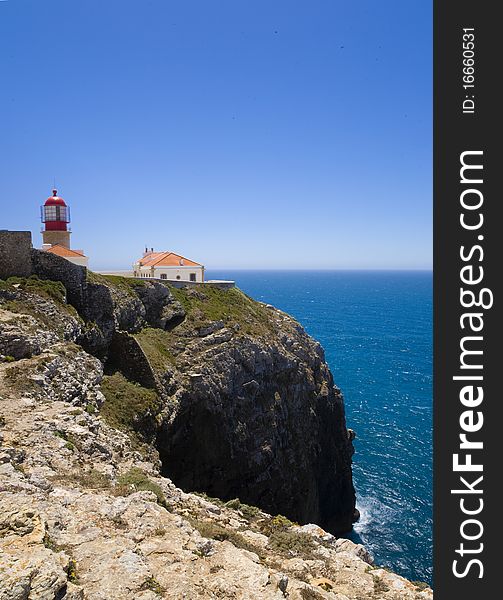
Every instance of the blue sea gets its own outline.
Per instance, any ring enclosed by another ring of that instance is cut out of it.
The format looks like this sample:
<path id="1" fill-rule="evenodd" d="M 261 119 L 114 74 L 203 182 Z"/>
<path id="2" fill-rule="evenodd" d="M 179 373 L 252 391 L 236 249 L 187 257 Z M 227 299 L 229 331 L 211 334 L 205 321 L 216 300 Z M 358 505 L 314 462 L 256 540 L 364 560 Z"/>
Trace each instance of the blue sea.
<path id="1" fill-rule="evenodd" d="M 362 542 L 372 552 L 377 564 L 388 567 L 410 579 L 431 582 L 432 578 L 432 272 L 367 271 L 208 271 L 207 278 L 235 279 L 240 288 L 255 299 L 272 304 L 294 316 L 323 346 L 336 383 L 344 394 L 348 427 L 356 431 L 353 475 L 361 518 L 350 537 L 355 541 Z"/>

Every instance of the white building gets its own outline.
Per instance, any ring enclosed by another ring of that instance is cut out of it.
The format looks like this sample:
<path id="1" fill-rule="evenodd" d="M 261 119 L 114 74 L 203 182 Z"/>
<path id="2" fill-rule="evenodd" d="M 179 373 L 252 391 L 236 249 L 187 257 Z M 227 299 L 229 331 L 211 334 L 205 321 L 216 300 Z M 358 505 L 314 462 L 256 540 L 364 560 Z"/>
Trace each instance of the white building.
<path id="1" fill-rule="evenodd" d="M 134 277 L 163 279 L 175 281 L 190 282 L 204 282 L 204 266 L 196 262 L 169 251 L 163 252 L 154 252 L 152 248 L 150 251 L 146 249 L 142 257 L 133 264 Z"/>

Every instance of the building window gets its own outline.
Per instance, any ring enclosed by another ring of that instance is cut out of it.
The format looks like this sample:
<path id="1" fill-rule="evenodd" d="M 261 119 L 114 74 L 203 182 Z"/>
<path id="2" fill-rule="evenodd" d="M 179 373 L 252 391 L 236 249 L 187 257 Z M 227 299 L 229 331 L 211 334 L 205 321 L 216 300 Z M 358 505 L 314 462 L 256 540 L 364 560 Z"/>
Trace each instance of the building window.
<path id="1" fill-rule="evenodd" d="M 180 275 L 177 275 L 176 278 L 178 280 L 180 280 Z"/>
<path id="2" fill-rule="evenodd" d="M 162 273 L 160 276 L 161 279 L 167 279 L 167 275 L 166 273 Z"/>
<path id="3" fill-rule="evenodd" d="M 196 282 L 196 273 L 190 273 L 190 281 L 192 282 Z"/>

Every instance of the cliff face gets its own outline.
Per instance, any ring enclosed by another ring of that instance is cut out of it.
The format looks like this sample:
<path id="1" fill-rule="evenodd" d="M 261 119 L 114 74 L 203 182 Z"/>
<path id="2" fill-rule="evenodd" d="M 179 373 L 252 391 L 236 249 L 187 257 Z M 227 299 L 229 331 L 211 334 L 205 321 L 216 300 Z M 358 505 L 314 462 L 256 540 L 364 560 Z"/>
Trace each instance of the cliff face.
<path id="1" fill-rule="evenodd" d="M 331 378 L 320 348 L 288 315 L 250 300 L 237 290 L 173 291 L 161 285 L 92 277 L 81 290 L 79 312 L 65 301 L 65 289 L 58 283 L 26 279 L 0 282 L 0 433 L 0 596 L 1 600 L 40 599 L 212 598 L 261 599 L 269 598 L 355 600 L 364 598 L 431 599 L 431 590 L 375 567 L 364 548 L 329 534 L 319 524 L 334 530 L 349 528 L 354 506 L 350 466 L 352 446 L 345 428 L 342 399 Z M 284 516 L 270 516 L 281 512 L 300 522 L 318 521 L 318 525 L 297 526 Z M 218 499 L 185 492 L 194 488 L 222 498 Z"/>
<path id="2" fill-rule="evenodd" d="M 335 388 L 321 349 L 290 317 L 274 309 L 255 306 L 255 310 L 263 312 L 265 335 L 240 335 L 237 322 L 214 321 L 208 328 L 193 329 L 190 316 L 182 331 L 173 330 L 171 336 L 180 347 L 173 378 L 179 381 L 174 395 L 176 408 L 163 423 L 158 436 L 158 447 L 165 474 L 184 489 L 201 491 L 227 500 L 236 497 L 274 513 L 279 512 L 300 523 L 316 522 L 334 532 L 351 530 L 355 499 L 351 475 L 352 446 L 346 430 L 343 402 L 340 392 Z M 246 311 L 247 299 L 236 290 L 224 294 L 233 293 Z"/>

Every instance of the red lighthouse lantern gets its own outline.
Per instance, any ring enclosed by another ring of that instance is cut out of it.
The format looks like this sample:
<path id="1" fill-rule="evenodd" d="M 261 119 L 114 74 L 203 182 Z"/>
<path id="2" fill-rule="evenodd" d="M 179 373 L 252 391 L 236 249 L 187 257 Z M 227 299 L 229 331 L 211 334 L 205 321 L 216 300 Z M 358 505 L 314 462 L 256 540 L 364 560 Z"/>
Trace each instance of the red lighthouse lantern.
<path id="1" fill-rule="evenodd" d="M 53 189 L 53 195 L 49 197 L 41 208 L 41 220 L 44 225 L 42 232 L 43 239 L 43 243 L 52 246 L 58 244 L 70 249 L 70 232 L 67 225 L 70 221 L 70 212 L 69 208 L 63 199 L 57 195 L 57 190 Z"/>

